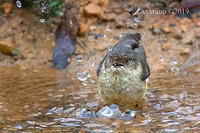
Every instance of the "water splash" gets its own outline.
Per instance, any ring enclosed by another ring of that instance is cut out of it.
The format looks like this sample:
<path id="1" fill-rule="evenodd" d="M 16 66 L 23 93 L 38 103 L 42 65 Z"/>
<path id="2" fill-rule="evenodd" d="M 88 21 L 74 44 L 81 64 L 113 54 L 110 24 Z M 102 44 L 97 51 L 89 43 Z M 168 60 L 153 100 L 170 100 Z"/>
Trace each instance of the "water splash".
<path id="1" fill-rule="evenodd" d="M 109 107 L 107 106 L 105 106 L 99 110 L 96 114 L 98 117 L 111 118 L 120 118 L 121 114 L 120 109 L 119 111 L 119 106 L 115 104 L 110 105 Z"/>
<path id="2" fill-rule="evenodd" d="M 178 59 L 175 55 L 174 57 L 171 57 L 170 60 L 170 70 L 176 75 L 180 74 L 179 73 L 179 67 L 177 66 L 179 62 L 178 63 Z"/>
<path id="3" fill-rule="evenodd" d="M 95 61 L 94 57 L 90 57 L 88 61 L 88 65 L 90 69 L 92 67 L 95 65 Z"/>
<path id="4" fill-rule="evenodd" d="M 89 71 L 87 70 L 81 73 L 77 73 L 77 76 L 80 81 L 86 81 L 88 77 Z"/>
<path id="5" fill-rule="evenodd" d="M 100 112 L 97 112 L 97 116 L 102 117 L 111 118 L 113 115 L 113 111 L 107 106 L 103 107 L 103 108 L 98 111 Z"/>

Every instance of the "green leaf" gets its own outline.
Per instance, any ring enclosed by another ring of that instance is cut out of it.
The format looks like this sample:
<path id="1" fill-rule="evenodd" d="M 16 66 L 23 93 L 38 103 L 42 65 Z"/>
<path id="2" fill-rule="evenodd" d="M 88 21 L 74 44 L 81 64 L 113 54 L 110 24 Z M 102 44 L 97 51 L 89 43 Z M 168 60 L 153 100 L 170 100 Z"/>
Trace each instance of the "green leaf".
<path id="1" fill-rule="evenodd" d="M 54 0 L 56 1 L 52 1 L 48 6 L 50 8 L 55 6 L 59 4 L 60 1 L 58 0 Z"/>
<path id="2" fill-rule="evenodd" d="M 60 15 L 62 11 L 60 10 L 56 10 L 55 14 L 58 15 Z"/>

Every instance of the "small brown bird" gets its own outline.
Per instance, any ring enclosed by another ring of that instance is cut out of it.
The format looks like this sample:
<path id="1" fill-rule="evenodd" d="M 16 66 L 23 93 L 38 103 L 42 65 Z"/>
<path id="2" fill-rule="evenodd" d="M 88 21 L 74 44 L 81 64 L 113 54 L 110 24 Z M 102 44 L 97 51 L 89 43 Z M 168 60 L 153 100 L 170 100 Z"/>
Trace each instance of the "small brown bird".
<path id="1" fill-rule="evenodd" d="M 97 70 L 98 80 L 98 86 L 99 92 L 103 100 L 108 103 L 127 104 L 135 104 L 143 99 L 145 95 L 147 87 L 146 79 L 149 77 L 150 73 L 150 69 L 148 64 L 146 60 L 146 55 L 143 47 L 139 42 L 142 36 L 138 33 L 134 34 L 127 33 L 129 34 L 125 34 L 123 38 L 109 51 L 103 59 L 98 66 Z"/>
<path id="2" fill-rule="evenodd" d="M 69 63 L 70 62 L 70 58 L 73 53 L 75 49 L 77 36 L 78 34 L 79 25 L 77 20 L 69 10 L 66 10 L 61 20 L 61 22 L 56 30 L 55 37 L 55 46 L 53 54 L 53 62 L 57 69 L 65 69 Z"/>

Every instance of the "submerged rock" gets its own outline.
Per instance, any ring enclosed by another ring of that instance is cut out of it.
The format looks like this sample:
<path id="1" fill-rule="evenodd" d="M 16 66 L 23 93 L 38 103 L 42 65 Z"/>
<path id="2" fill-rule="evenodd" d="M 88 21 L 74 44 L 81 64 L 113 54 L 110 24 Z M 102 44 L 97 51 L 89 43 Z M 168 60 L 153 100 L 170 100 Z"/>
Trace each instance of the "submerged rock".
<path id="1" fill-rule="evenodd" d="M 58 27 L 55 34 L 55 44 L 56 44 L 54 49 L 53 58 L 53 62 L 55 65 L 57 69 L 65 69 L 69 63 L 70 62 L 70 58 L 73 53 L 75 49 L 76 44 L 76 40 L 78 32 L 79 25 L 76 19 L 72 14 L 70 11 L 65 11 L 64 15 L 62 18 L 61 22 Z"/>
<path id="2" fill-rule="evenodd" d="M 21 55 L 20 51 L 16 49 L 12 46 L 9 44 L 5 44 L 7 43 L 0 42 L 0 51 L 1 53 L 6 55 L 11 56 L 16 60 L 18 60 L 21 56 Z"/>

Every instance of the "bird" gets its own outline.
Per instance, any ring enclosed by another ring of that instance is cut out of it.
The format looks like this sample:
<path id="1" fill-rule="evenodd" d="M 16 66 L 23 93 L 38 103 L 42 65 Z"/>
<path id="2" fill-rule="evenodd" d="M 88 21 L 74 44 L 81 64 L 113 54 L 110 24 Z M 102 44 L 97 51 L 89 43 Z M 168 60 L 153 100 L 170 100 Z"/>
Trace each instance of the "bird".
<path id="1" fill-rule="evenodd" d="M 131 105 L 137 105 L 141 101 L 143 101 L 146 92 L 147 86 L 147 80 L 150 75 L 150 68 L 147 62 L 146 55 L 144 48 L 140 43 L 141 37 L 140 33 L 126 33 L 119 41 L 118 43 L 114 45 L 111 49 L 109 49 L 105 56 L 99 64 L 96 71 L 98 78 L 98 90 L 102 99 L 107 103 L 114 104 L 122 105 L 126 104 Z"/>
<path id="2" fill-rule="evenodd" d="M 56 30 L 55 35 L 55 47 L 53 53 L 53 58 L 52 56 L 53 62 L 54 64 L 57 69 L 61 70 L 65 69 L 68 65 L 70 61 L 70 57 L 71 57 L 75 50 L 75 49 L 77 38 L 79 28 L 79 24 L 76 18 L 72 13 L 70 10 L 66 10 L 63 15 L 61 21 Z"/>

